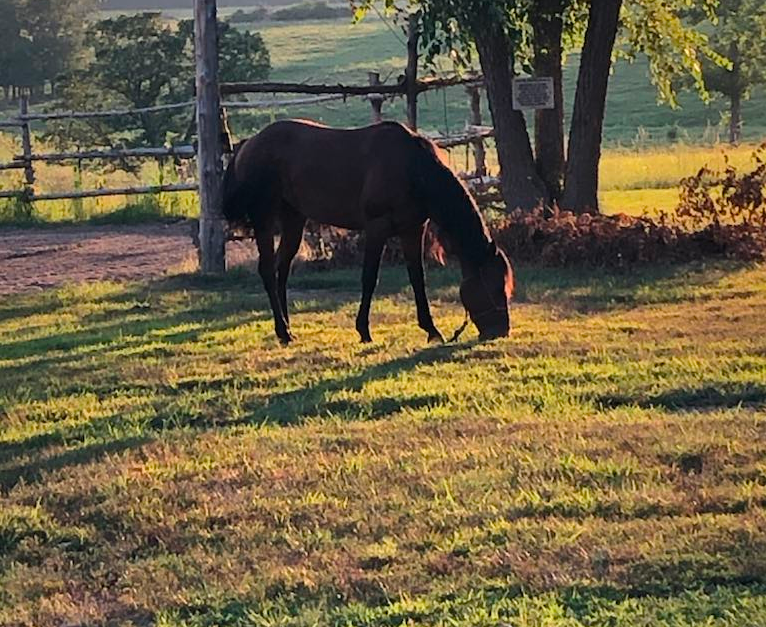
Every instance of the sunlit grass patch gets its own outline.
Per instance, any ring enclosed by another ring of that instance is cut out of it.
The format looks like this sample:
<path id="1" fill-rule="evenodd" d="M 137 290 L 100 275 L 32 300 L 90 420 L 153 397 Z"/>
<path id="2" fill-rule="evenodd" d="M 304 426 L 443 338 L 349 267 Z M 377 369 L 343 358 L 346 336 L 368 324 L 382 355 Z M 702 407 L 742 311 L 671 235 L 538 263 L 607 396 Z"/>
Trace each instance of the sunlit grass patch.
<path id="1" fill-rule="evenodd" d="M 220 280 L 178 276 L 148 285 L 95 284 L 6 299 L 0 309 L 0 623 L 38 626 L 68 622 L 191 626 L 275 624 L 559 625 L 636 627 L 665 620 L 674 625 L 732 627 L 763 622 L 766 542 L 766 412 L 766 341 L 761 330 L 766 297 L 764 268 L 720 266 L 646 268 L 621 275 L 598 270 L 518 267 L 520 289 L 511 338 L 480 344 L 473 335 L 454 345 L 426 346 L 402 268 L 384 268 L 372 316 L 373 345 L 360 345 L 353 327 L 358 298 L 358 271 L 297 272 L 290 285 L 302 306 L 291 317 L 298 342 L 284 348 L 275 339 L 266 300 L 255 279 L 240 271 Z M 435 320 L 446 331 L 462 321 L 453 268 L 428 270 Z"/>

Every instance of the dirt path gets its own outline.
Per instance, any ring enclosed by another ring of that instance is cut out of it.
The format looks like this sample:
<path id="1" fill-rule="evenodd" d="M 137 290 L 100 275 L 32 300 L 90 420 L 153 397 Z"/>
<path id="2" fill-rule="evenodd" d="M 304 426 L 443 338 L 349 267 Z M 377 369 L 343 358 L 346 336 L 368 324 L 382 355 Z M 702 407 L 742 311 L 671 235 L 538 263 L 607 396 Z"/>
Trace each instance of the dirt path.
<path id="1" fill-rule="evenodd" d="M 157 224 L 130 226 L 70 226 L 30 229 L 0 228 L 0 295 L 41 290 L 66 283 L 102 280 L 123 281 L 148 279 L 162 276 L 170 270 L 192 270 L 196 268 L 196 252 L 190 236 L 190 227 L 187 222 L 168 225 Z M 245 261 L 248 254 L 244 244 L 238 243 L 230 253 L 231 262 L 238 263 Z"/>

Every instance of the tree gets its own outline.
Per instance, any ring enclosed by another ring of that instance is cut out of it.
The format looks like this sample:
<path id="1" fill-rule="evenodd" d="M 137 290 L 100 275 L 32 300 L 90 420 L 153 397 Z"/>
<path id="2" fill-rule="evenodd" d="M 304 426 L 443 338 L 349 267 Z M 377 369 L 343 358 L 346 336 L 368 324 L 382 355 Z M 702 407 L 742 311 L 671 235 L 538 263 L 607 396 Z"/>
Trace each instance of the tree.
<path id="1" fill-rule="evenodd" d="M 68 108 L 92 109 L 95 102 L 106 108 L 141 109 L 189 100 L 194 94 L 193 21 L 181 21 L 175 26 L 164 21 L 158 13 L 144 13 L 98 21 L 87 30 L 87 43 L 91 51 L 91 59 L 84 67 L 69 74 L 62 87 L 62 99 Z M 190 125 L 189 113 L 171 110 L 138 114 L 136 119 L 107 119 L 56 127 L 54 134 L 60 143 L 91 144 L 118 143 L 126 145 L 159 146 L 180 136 Z M 269 54 L 259 34 L 238 30 L 224 23 L 219 23 L 219 49 L 222 80 L 235 81 L 261 80 L 267 77 L 270 70 Z"/>
<path id="2" fill-rule="evenodd" d="M 598 210 L 598 177 L 608 81 L 612 60 L 612 53 L 618 28 L 618 21 L 623 0 L 591 0 L 587 30 L 581 57 L 572 120 L 570 128 L 569 153 L 566 170 L 565 186 L 561 202 L 562 207 L 581 212 Z"/>
<path id="3" fill-rule="evenodd" d="M 484 77 L 495 131 L 495 139 L 500 167 L 501 190 L 507 207 L 530 209 L 548 201 L 549 197 L 545 184 L 538 174 L 525 119 L 522 112 L 513 110 L 511 92 L 517 51 L 523 48 L 522 41 L 525 37 L 523 15 L 516 0 L 420 0 L 421 22 L 421 36 L 429 59 L 442 52 L 449 52 L 455 58 L 468 61 L 474 44 Z M 356 12 L 363 15 L 366 8 L 372 0 L 365 0 Z M 394 8 L 393 0 L 385 0 L 388 9 Z"/>
<path id="4" fill-rule="evenodd" d="M 536 164 L 539 175 L 546 185 L 552 201 L 558 201 L 562 190 L 565 168 L 563 71 L 565 16 L 572 0 L 536 0 L 530 13 L 530 20 L 533 33 L 533 53 L 532 68 L 535 75 L 552 77 L 554 86 L 554 108 L 549 110 L 546 109 L 535 111 L 535 142 Z"/>
<path id="5" fill-rule="evenodd" d="M 576 211 L 597 211 L 598 168 L 608 80 L 615 54 L 631 59 L 643 52 L 650 58 L 651 76 L 661 99 L 675 106 L 678 76 L 689 75 L 704 96 L 700 56 L 716 57 L 707 46 L 705 36 L 682 23 L 683 11 L 693 4 L 708 10 L 713 0 L 414 0 L 423 15 L 422 43 L 429 57 L 445 52 L 464 65 L 475 46 L 485 78 L 494 123 L 503 195 L 508 208 L 528 208 L 546 200 L 559 200 L 561 205 Z M 523 116 L 511 108 L 510 92 L 513 75 L 521 71 L 554 77 L 555 109 L 535 113 L 535 155 Z M 564 108 L 562 82 L 562 58 L 568 51 L 582 47 L 583 52 L 570 137 L 570 158 L 564 159 Z M 374 0 L 363 0 L 360 14 Z M 388 9 L 393 8 L 393 0 L 384 0 Z M 564 181 L 563 197 L 558 196 Z"/>
<path id="6" fill-rule="evenodd" d="M 76 66 L 81 57 L 83 37 L 87 17 L 96 5 L 96 0 L 0 0 L 0 14 L 3 18 L 0 28 L 0 82 L 8 92 L 20 87 L 31 91 L 40 88 L 47 82 L 53 83 L 60 73 Z"/>
<path id="7" fill-rule="evenodd" d="M 719 54 L 729 60 L 728 64 L 703 63 L 703 74 L 706 87 L 711 91 L 719 93 L 729 99 L 729 134 L 731 143 L 736 144 L 741 140 L 742 120 L 741 108 L 743 100 L 748 98 L 753 87 L 766 84 L 766 7 L 762 0 L 721 0 L 716 13 L 718 23 L 711 38 L 711 46 Z"/>

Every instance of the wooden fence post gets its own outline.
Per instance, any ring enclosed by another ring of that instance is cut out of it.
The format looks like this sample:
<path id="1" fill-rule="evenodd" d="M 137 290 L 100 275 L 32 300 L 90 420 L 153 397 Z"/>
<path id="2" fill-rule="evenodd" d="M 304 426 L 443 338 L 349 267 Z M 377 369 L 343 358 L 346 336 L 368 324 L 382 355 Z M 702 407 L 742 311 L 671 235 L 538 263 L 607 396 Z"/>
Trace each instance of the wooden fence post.
<path id="1" fill-rule="evenodd" d="M 199 234 L 199 254 L 200 268 L 203 273 L 224 273 L 225 267 L 226 223 L 222 213 L 222 180 L 223 172 L 221 138 L 220 101 L 218 78 L 218 33 L 216 0 L 194 0 L 197 116 L 198 142 L 197 158 L 200 207 Z"/>
<path id="2" fill-rule="evenodd" d="M 411 130 L 417 131 L 417 108 L 418 90 L 417 81 L 418 60 L 419 22 L 420 16 L 419 12 L 410 15 L 408 19 L 407 62 L 405 73 L 407 114 L 408 124 Z"/>
<path id="3" fill-rule="evenodd" d="M 26 117 L 29 112 L 29 95 L 25 93 L 21 96 L 20 103 L 20 111 L 22 142 L 22 148 L 24 164 L 25 180 L 28 187 L 31 187 L 35 182 L 35 177 L 32 159 L 31 134 L 30 124 Z"/>
<path id="4" fill-rule="evenodd" d="M 478 127 L 482 126 L 482 118 L 480 94 L 480 88 L 477 86 L 470 86 L 466 89 L 469 95 L 471 116 L 470 119 L 470 124 Z M 487 174 L 486 165 L 486 154 L 483 139 L 480 137 L 473 142 L 473 146 L 476 168 L 475 172 L 477 176 L 483 177 Z"/>
<path id="5" fill-rule="evenodd" d="M 371 104 L 372 110 L 372 120 L 373 124 L 381 123 L 382 119 L 382 110 L 383 96 L 379 94 L 370 94 L 368 98 Z M 380 76 L 378 72 L 368 72 L 369 85 L 376 86 L 380 85 Z"/>

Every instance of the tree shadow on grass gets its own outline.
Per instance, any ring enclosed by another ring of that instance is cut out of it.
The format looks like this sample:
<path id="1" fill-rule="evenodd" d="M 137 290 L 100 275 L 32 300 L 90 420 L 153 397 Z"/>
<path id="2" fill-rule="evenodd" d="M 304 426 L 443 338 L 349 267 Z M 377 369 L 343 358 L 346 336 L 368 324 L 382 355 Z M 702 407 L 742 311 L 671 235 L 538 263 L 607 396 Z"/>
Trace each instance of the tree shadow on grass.
<path id="1" fill-rule="evenodd" d="M 610 395 L 602 396 L 597 399 L 598 404 L 606 408 L 615 408 L 623 406 L 637 406 L 647 408 L 654 408 L 658 407 L 674 411 L 701 409 L 732 408 L 743 406 L 758 406 L 766 404 L 766 385 L 755 383 L 747 383 L 717 382 L 719 383 L 693 388 L 681 388 L 665 391 L 658 394 L 645 396 L 637 395 Z"/>
<path id="2" fill-rule="evenodd" d="M 62 450 L 47 456 L 38 456 L 22 463 L 5 467 L 0 464 L 0 490 L 9 490 L 20 482 L 34 483 L 40 480 L 44 474 L 97 461 L 104 457 L 140 447 L 154 439 L 148 436 L 134 436 L 116 439 L 105 442 L 99 442 Z M 38 451 L 44 446 L 41 442 L 38 446 Z"/>
<path id="3" fill-rule="evenodd" d="M 380 397 L 359 402 L 331 399 L 334 393 L 344 391 L 358 392 L 367 383 L 412 369 L 420 365 L 452 360 L 454 351 L 467 347 L 462 344 L 429 347 L 415 353 L 372 366 L 350 376 L 323 381 L 315 385 L 283 393 L 259 397 L 248 405 L 244 416 L 236 419 L 221 418 L 213 412 L 209 414 L 176 412 L 158 415 L 139 424 L 127 423 L 125 417 L 116 415 L 58 429 L 14 442 L 0 442 L 0 489 L 10 489 L 20 481 L 35 482 L 45 473 L 95 461 L 106 455 L 140 447 L 152 441 L 162 433 L 180 429 L 189 429 L 202 432 L 211 429 L 247 425 L 272 424 L 285 426 L 299 424 L 311 417 L 330 415 L 349 420 L 374 420 L 386 418 L 406 409 L 414 410 L 437 406 L 449 400 L 443 395 L 423 393 L 409 395 Z M 208 389 L 223 395 L 229 380 L 221 379 L 214 381 L 198 381 Z M 179 389 L 193 388 L 195 383 L 186 380 Z M 113 433 L 131 433 L 114 439 Z M 49 449 L 57 449 L 49 455 Z"/>

